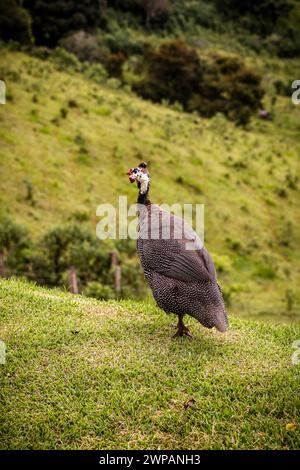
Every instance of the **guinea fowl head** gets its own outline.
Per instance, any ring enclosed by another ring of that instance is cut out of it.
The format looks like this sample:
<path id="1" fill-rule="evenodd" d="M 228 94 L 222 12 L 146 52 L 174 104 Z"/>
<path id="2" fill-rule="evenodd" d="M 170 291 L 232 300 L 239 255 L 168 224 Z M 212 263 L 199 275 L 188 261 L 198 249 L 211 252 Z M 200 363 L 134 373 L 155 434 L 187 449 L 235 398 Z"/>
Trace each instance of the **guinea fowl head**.
<path id="1" fill-rule="evenodd" d="M 138 165 L 138 166 L 134 168 L 130 168 L 127 172 L 127 174 L 129 178 L 130 183 L 134 183 L 136 180 L 140 195 L 146 195 L 149 189 L 150 180 L 150 176 L 147 169 L 147 165 L 144 161 Z"/>

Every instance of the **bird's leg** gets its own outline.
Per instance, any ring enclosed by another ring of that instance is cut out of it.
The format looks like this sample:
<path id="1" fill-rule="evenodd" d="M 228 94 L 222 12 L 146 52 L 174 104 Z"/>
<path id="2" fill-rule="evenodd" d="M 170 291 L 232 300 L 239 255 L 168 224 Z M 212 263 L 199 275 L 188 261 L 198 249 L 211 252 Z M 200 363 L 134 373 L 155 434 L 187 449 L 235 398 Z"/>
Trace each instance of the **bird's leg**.
<path id="1" fill-rule="evenodd" d="M 173 337 L 174 338 L 181 336 L 188 336 L 191 340 L 192 336 L 188 328 L 188 327 L 185 326 L 183 322 L 183 315 L 178 315 L 178 318 L 177 331 Z"/>

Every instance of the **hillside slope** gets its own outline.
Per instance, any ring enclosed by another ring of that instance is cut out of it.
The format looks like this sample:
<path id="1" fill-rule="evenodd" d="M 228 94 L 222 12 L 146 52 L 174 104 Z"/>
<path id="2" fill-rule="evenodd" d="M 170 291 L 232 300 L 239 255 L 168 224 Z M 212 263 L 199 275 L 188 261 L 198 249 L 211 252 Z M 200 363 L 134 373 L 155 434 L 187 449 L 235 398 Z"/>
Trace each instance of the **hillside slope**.
<path id="1" fill-rule="evenodd" d="M 144 160 L 149 162 L 152 176 L 151 199 L 158 203 L 205 203 L 205 235 L 207 248 L 214 253 L 220 280 L 233 311 L 241 315 L 275 318 L 299 319 L 299 291 L 300 221 L 298 208 L 300 192 L 298 178 L 300 148 L 299 133 L 300 107 L 292 104 L 290 98 L 278 96 L 274 108 L 274 120 L 269 122 L 255 119 L 247 130 L 238 128 L 220 116 L 207 120 L 146 102 L 123 90 L 116 90 L 107 85 L 98 85 L 79 74 L 60 71 L 55 64 L 3 49 L 0 58 L 0 76 L 6 80 L 8 95 L 7 104 L 0 107 L 0 202 L 2 211 L 7 211 L 20 223 L 28 227 L 34 236 L 40 235 L 48 227 L 64 222 L 76 214 L 87 214 L 94 231 L 97 222 L 96 211 L 98 204 L 109 202 L 117 206 L 119 195 L 127 195 L 129 204 L 135 202 L 136 192 L 128 183 L 125 173 L 128 167 Z M 264 60 L 252 56 L 251 63 L 264 72 L 266 85 L 275 78 L 290 79 L 295 62 Z M 271 95 L 266 96 L 266 105 L 270 106 Z"/>
<path id="2" fill-rule="evenodd" d="M 299 415 L 299 365 L 292 365 L 293 341 L 300 338 L 300 328 L 293 326 L 268 326 L 263 323 L 246 321 L 231 318 L 231 329 L 223 335 L 204 329 L 193 319 L 188 320 L 194 335 L 193 342 L 183 338 L 173 341 L 172 317 L 153 307 L 143 303 L 123 302 L 100 302 L 82 297 L 39 288 L 16 280 L 6 281 L 0 282 L 0 338 L 7 344 L 6 365 L 0 365 L 1 383 L 1 449 L 146 449 L 236 449 L 288 449 L 299 448 L 300 440 Z"/>

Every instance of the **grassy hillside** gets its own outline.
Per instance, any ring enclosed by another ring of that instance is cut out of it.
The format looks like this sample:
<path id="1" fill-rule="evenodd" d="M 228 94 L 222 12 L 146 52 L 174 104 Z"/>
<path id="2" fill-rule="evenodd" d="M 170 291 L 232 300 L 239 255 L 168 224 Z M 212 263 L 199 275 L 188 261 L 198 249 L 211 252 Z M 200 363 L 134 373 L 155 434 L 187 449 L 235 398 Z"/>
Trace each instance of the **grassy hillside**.
<path id="1" fill-rule="evenodd" d="M 299 367 L 291 362 L 292 342 L 300 337 L 300 328 L 295 326 L 266 326 L 262 323 L 231 318 L 231 329 L 223 335 L 204 329 L 194 319 L 187 320 L 194 335 L 193 342 L 183 338 L 176 340 L 171 339 L 173 317 L 145 303 L 123 302 L 100 302 L 82 297 L 40 288 L 14 280 L 0 282 L 0 337 L 7 346 L 6 365 L 0 365 L 1 385 L 1 449 L 130 449 L 141 448 L 164 449 L 254 449 L 294 449 L 300 446 L 299 413 Z"/>
<path id="2" fill-rule="evenodd" d="M 276 319 L 299 319 L 299 260 L 300 234 L 298 169 L 300 152 L 299 127 L 300 107 L 292 104 L 290 98 L 278 96 L 273 108 L 274 120 L 269 122 L 254 118 L 248 129 L 238 128 L 220 116 L 207 120 L 162 106 L 146 102 L 123 90 L 114 90 L 112 81 L 100 86 L 74 72 L 60 71 L 55 64 L 3 49 L 0 58 L 0 71 L 7 84 L 8 96 L 7 104 L 0 107 L 0 202 L 2 211 L 7 211 L 20 223 L 28 227 L 34 236 L 40 235 L 46 228 L 65 221 L 77 213 L 86 214 L 94 231 L 97 220 L 95 213 L 98 204 L 105 202 L 117 203 L 119 195 L 128 195 L 129 204 L 136 200 L 136 191 L 129 185 L 125 173 L 128 167 L 145 160 L 149 162 L 152 176 L 151 199 L 157 203 L 205 203 L 205 234 L 207 248 L 214 253 L 221 283 L 230 302 L 230 310 L 240 315 L 266 317 Z M 263 73 L 265 85 L 269 91 L 266 97 L 266 105 L 270 110 L 272 97 L 271 84 L 274 79 L 290 80 L 296 78 L 298 68 L 295 61 L 282 61 L 248 56 L 247 61 Z"/>

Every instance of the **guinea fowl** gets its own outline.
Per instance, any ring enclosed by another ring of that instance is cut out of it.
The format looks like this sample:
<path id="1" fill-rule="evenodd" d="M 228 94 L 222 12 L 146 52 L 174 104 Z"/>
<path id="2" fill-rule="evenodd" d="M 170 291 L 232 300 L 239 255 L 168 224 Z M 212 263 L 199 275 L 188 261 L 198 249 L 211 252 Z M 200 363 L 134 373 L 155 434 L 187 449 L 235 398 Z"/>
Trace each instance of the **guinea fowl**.
<path id="1" fill-rule="evenodd" d="M 204 326 L 208 328 L 215 328 L 222 333 L 226 331 L 228 321 L 221 290 L 216 277 L 216 272 L 212 258 L 193 229 L 182 219 L 170 213 L 151 203 L 148 196 L 150 187 L 150 176 L 147 169 L 147 164 L 143 162 L 137 167 L 128 170 L 129 181 L 133 184 L 136 180 L 139 191 L 138 198 L 139 225 L 138 230 L 137 248 L 144 273 L 158 306 L 168 313 L 178 314 L 177 332 L 174 336 L 185 336 L 192 337 L 190 332 L 183 322 L 184 315 L 188 314 L 196 319 Z"/>

